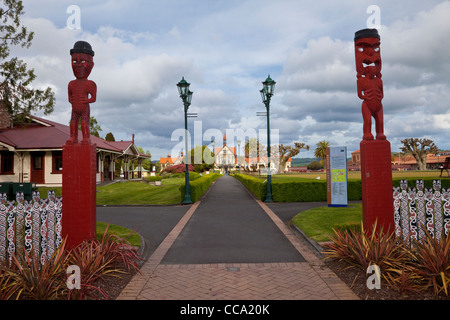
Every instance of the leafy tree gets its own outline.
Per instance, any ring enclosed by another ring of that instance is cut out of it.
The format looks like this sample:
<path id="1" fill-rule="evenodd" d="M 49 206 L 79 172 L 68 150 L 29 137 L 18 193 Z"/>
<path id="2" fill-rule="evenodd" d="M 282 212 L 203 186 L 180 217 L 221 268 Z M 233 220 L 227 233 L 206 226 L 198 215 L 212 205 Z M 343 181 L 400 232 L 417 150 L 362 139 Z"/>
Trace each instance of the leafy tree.
<path id="1" fill-rule="evenodd" d="M 301 149 L 309 150 L 310 149 L 309 145 L 307 145 L 304 143 L 294 142 L 294 146 L 293 147 L 289 146 L 285 146 L 282 144 L 279 145 L 279 157 L 280 159 L 279 168 L 281 172 L 284 170 L 286 163 L 290 157 L 293 157 L 300 153 Z"/>
<path id="2" fill-rule="evenodd" d="M 190 156 L 190 163 L 193 164 L 195 172 L 199 172 L 206 171 L 212 169 L 214 160 L 214 153 L 205 145 L 201 145 L 203 146 L 196 146 L 189 151 L 188 156 L 189 158 Z M 200 156 L 201 158 L 201 164 L 200 161 Z"/>
<path id="3" fill-rule="evenodd" d="M 90 134 L 97 137 L 100 137 L 99 132 L 99 131 L 103 131 L 102 130 L 100 126 L 95 118 L 96 117 L 91 116 L 89 122 Z M 78 129 L 81 130 L 81 123 L 78 124 Z"/>
<path id="4" fill-rule="evenodd" d="M 139 147 L 137 148 L 140 153 L 145 154 L 149 156 L 150 156 L 150 158 L 146 158 L 142 161 L 142 165 L 143 169 L 152 171 L 151 170 L 152 168 L 151 158 L 151 154 L 149 150 L 145 151 L 144 150 L 142 147 Z M 137 167 L 138 163 L 137 159 L 136 161 L 135 159 L 135 167 Z"/>
<path id="5" fill-rule="evenodd" d="M 307 165 L 307 169 L 312 170 L 319 170 L 323 168 L 322 164 L 318 161 L 313 161 Z"/>
<path id="6" fill-rule="evenodd" d="M 321 159 L 320 163 L 323 168 L 324 164 L 324 160 L 326 160 L 326 153 L 327 149 L 330 145 L 329 141 L 323 140 L 324 141 L 319 141 L 316 145 L 316 149 L 314 150 L 314 154 L 316 158 L 320 158 Z"/>
<path id="7" fill-rule="evenodd" d="M 251 138 L 245 143 L 244 148 L 244 153 L 246 158 L 250 158 L 262 156 L 263 154 L 267 154 L 267 151 L 265 146 L 261 144 L 257 138 Z"/>
<path id="8" fill-rule="evenodd" d="M 426 160 L 427 154 L 435 153 L 439 151 L 437 147 L 432 140 L 428 139 L 410 138 L 402 139 L 401 143 L 403 143 L 403 147 L 399 148 L 406 154 L 409 154 L 413 156 L 417 162 L 419 170 L 426 170 Z"/>
<path id="9" fill-rule="evenodd" d="M 20 23 L 20 17 L 24 14 L 22 1 L 14 0 L 4 0 L 0 2 L 0 102 L 6 107 L 14 122 L 23 122 L 26 116 L 35 110 L 43 110 L 45 114 L 49 114 L 53 111 L 54 105 L 54 94 L 50 87 L 44 90 L 31 88 L 31 83 L 36 77 L 33 69 L 28 69 L 26 63 L 16 57 L 9 58 L 10 54 L 10 47 L 19 45 L 24 48 L 30 48 L 34 33 L 27 30 L 27 28 Z"/>
<path id="10" fill-rule="evenodd" d="M 106 133 L 105 139 L 106 141 L 110 141 L 111 142 L 115 141 L 115 137 L 114 136 L 110 131 L 107 135 Z"/>

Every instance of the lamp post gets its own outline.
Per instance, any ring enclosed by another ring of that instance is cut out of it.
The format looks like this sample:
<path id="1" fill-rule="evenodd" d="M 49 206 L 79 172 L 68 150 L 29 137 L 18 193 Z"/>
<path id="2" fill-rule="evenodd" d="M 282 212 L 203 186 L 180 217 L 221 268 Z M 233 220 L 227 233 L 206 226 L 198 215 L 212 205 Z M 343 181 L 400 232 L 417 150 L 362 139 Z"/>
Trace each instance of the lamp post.
<path id="1" fill-rule="evenodd" d="M 274 89 L 276 82 L 270 78 L 270 74 L 262 84 L 264 89 L 260 90 L 262 100 L 265 105 L 267 113 L 267 139 L 268 161 L 267 184 L 267 193 L 265 202 L 273 202 L 272 198 L 271 179 L 271 164 L 270 157 L 271 159 L 270 142 L 270 100 L 273 95 Z"/>
<path id="2" fill-rule="evenodd" d="M 211 140 L 213 151 L 213 173 L 215 173 L 215 140 L 213 139 Z"/>
<path id="3" fill-rule="evenodd" d="M 192 95 L 194 93 L 189 90 L 190 83 L 186 82 L 183 76 L 183 78 L 177 85 L 179 93 L 184 105 L 185 129 L 185 167 L 186 165 L 185 172 L 185 192 L 183 204 L 192 204 L 190 192 L 189 174 L 188 161 L 188 153 L 187 130 L 187 112 L 191 103 Z"/>
<path id="4" fill-rule="evenodd" d="M 238 162 L 239 170 L 239 174 L 241 174 L 241 169 L 240 154 L 240 147 L 241 141 L 239 140 L 237 140 L 238 150 L 237 154 L 238 156 Z"/>

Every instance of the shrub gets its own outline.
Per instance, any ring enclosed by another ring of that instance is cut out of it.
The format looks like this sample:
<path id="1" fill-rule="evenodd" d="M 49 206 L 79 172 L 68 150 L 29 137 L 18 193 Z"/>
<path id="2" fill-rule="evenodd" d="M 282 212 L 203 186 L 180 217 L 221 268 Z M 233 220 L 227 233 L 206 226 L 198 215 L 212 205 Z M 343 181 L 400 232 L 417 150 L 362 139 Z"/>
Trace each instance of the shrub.
<path id="1" fill-rule="evenodd" d="M 426 236 L 419 242 L 414 245 L 411 251 L 412 260 L 416 261 L 414 271 L 420 278 L 425 288 L 432 287 L 436 296 L 443 292 L 447 295 L 450 287 L 450 236 L 444 237 L 440 239 L 434 238 L 426 231 Z"/>
<path id="2" fill-rule="evenodd" d="M 325 253 L 328 258 L 332 257 L 340 260 L 344 260 L 352 266 L 362 269 L 365 272 L 370 265 L 375 265 L 379 266 L 384 276 L 390 268 L 398 268 L 405 265 L 408 260 L 407 252 L 404 246 L 397 243 L 394 233 L 390 232 L 377 231 L 376 224 L 374 225 L 372 230 L 365 230 L 362 221 L 360 230 L 356 230 L 352 228 L 346 229 L 334 229 L 334 234 L 331 238 L 331 243 L 327 243 Z"/>
<path id="3" fill-rule="evenodd" d="M 66 250 L 65 241 L 56 249 L 52 257 L 42 264 L 39 259 L 34 258 L 33 251 L 29 254 L 24 250 L 24 257 L 12 256 L 11 265 L 8 260 L 0 265 L 0 299 L 36 300 L 75 299 L 98 298 L 100 293 L 102 297 L 108 299 L 108 295 L 100 289 L 96 282 L 106 276 L 119 275 L 133 270 L 139 272 L 137 262 L 139 258 L 134 248 L 130 246 L 126 239 L 113 235 L 107 236 L 107 227 L 101 241 L 95 240 L 86 241 L 71 250 Z M 68 275 L 66 273 L 69 265 L 76 265 L 80 267 L 81 277 L 81 289 L 69 290 L 67 286 Z"/>
<path id="4" fill-rule="evenodd" d="M 177 165 L 171 166 L 163 170 L 160 174 L 165 173 L 184 173 L 186 170 L 186 165 L 184 164 L 181 164 Z M 194 171 L 194 167 L 190 164 L 188 164 L 188 171 Z"/>
<path id="5" fill-rule="evenodd" d="M 312 181 L 290 182 L 272 182 L 272 197 L 275 202 L 308 202 L 327 201 L 326 185 L 326 181 Z"/>
<path id="6" fill-rule="evenodd" d="M 148 178 L 148 182 L 150 182 L 161 181 L 162 179 L 162 177 L 160 176 L 149 176 Z"/>
<path id="7" fill-rule="evenodd" d="M 314 161 L 312 162 L 307 165 L 307 169 L 312 170 L 319 170 L 323 168 L 322 164 L 318 161 Z"/>
<path id="8" fill-rule="evenodd" d="M 220 174 L 214 174 L 216 173 L 212 174 L 205 175 L 199 178 L 192 181 L 190 181 L 190 193 L 192 202 L 196 202 L 210 186 L 215 180 L 221 176 Z M 183 201 L 185 192 L 185 184 L 184 184 L 179 187 L 181 197 L 181 201 Z"/>
<path id="9" fill-rule="evenodd" d="M 266 181 L 259 178 L 247 175 L 241 174 L 233 174 L 233 177 L 237 178 L 246 188 L 254 194 L 254 196 L 260 200 L 264 201 L 266 197 L 267 189 Z"/>
<path id="10" fill-rule="evenodd" d="M 407 244 L 396 238 L 394 233 L 375 232 L 376 225 L 371 232 L 363 229 L 361 224 L 361 230 L 349 229 L 345 230 L 335 229 L 331 242 L 326 244 L 324 253 L 327 259 L 332 258 L 344 261 L 351 267 L 359 268 L 365 272 L 370 264 L 374 264 L 380 267 L 381 275 L 393 289 L 397 289 L 400 293 L 405 294 L 409 292 L 421 292 L 431 288 L 435 296 L 445 293 L 447 297 L 450 286 L 450 237 L 438 239 L 433 238 L 428 232 L 421 241 Z"/>
<path id="11" fill-rule="evenodd" d="M 24 257 L 19 257 L 14 254 L 12 257 L 12 262 L 11 266 L 6 267 L 7 261 L 2 268 L 4 273 L 9 277 L 9 283 L 7 289 L 9 289 L 8 298 L 30 300 L 51 300 L 63 298 L 67 290 L 66 282 L 67 278 L 65 272 L 68 265 L 67 260 L 67 253 L 65 249 L 65 240 L 55 252 L 51 258 L 42 265 L 39 259 L 35 258 L 33 253 L 29 254 L 24 250 Z"/>
<path id="12" fill-rule="evenodd" d="M 131 247 L 125 239 L 112 234 L 107 236 L 108 228 L 107 226 L 101 241 L 93 240 L 85 241 L 72 250 L 69 259 L 71 265 L 77 265 L 80 269 L 82 275 L 81 280 L 81 290 L 72 290 L 69 295 L 69 298 L 81 299 L 85 296 L 92 297 L 97 292 L 101 294 L 104 298 L 108 298 L 106 293 L 102 291 L 99 287 L 95 286 L 95 282 L 107 276 L 118 276 L 126 271 L 139 271 L 136 261 L 139 259 L 135 249 Z"/>

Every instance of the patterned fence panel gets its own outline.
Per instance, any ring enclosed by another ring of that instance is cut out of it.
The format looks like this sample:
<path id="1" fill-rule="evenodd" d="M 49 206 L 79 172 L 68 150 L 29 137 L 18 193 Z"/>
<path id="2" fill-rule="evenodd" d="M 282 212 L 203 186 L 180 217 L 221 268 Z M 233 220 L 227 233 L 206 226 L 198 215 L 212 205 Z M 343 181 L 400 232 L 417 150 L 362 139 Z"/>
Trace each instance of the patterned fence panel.
<path id="1" fill-rule="evenodd" d="M 16 196 L 16 201 L 8 201 L 5 193 L 0 195 L 0 262 L 10 261 L 13 255 L 23 253 L 31 254 L 43 264 L 49 259 L 62 242 L 62 228 L 61 224 L 62 212 L 62 197 L 55 197 L 54 191 L 48 191 L 48 199 L 41 199 L 39 192 L 33 192 L 31 201 L 24 201 L 23 193 L 18 192 Z"/>
<path id="2" fill-rule="evenodd" d="M 425 232 L 427 232 L 433 237 L 439 240 L 444 236 L 447 237 L 450 232 L 450 189 L 441 189 L 441 180 L 433 180 L 433 188 L 424 188 L 424 180 L 416 180 L 416 187 L 408 187 L 407 180 L 401 180 L 400 187 L 393 187 L 394 212 L 395 232 L 396 236 L 408 243 L 415 241 L 419 241 L 425 237 Z"/>

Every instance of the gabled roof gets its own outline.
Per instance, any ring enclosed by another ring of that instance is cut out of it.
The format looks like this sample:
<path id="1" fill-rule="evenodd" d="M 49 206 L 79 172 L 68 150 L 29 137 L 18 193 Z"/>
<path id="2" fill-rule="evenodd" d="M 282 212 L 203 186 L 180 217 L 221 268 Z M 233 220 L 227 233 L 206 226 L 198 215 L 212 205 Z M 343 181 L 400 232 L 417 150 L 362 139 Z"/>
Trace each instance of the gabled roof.
<path id="1" fill-rule="evenodd" d="M 0 133 L 0 143 L 13 148 L 18 151 L 35 150 L 58 150 L 62 148 L 70 137 L 70 127 L 56 122 L 34 116 L 28 116 L 31 122 L 27 124 L 8 129 L 3 129 Z M 110 142 L 92 135 L 90 137 L 93 144 L 96 144 L 97 148 L 103 150 L 122 154 L 131 147 L 135 148 L 135 153 L 139 155 L 149 157 L 146 155 L 141 155 L 131 141 L 126 141 Z M 79 138 L 83 137 L 81 131 L 79 131 Z"/>
<path id="2" fill-rule="evenodd" d="M 220 147 L 215 147 L 214 154 L 215 152 L 215 156 L 216 155 L 222 151 L 222 150 L 226 148 L 229 149 L 236 157 L 236 147 L 231 147 L 224 145 L 226 146 Z"/>

